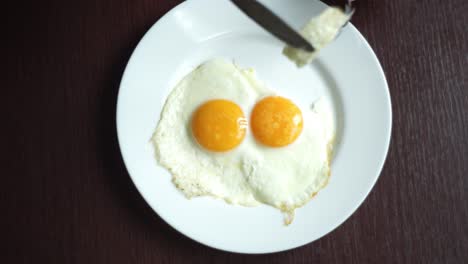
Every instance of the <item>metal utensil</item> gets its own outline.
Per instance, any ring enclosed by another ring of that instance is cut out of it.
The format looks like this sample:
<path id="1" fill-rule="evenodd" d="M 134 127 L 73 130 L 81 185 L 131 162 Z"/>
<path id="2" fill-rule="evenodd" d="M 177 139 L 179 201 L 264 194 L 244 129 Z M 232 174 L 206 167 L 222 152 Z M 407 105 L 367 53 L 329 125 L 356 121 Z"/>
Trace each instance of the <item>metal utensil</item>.
<path id="1" fill-rule="evenodd" d="M 296 48 L 300 48 L 305 50 L 311 52 L 315 51 L 314 47 L 305 39 L 297 32 L 285 22 L 262 4 L 255 0 L 232 0 L 233 3 L 242 11 L 259 25 L 272 34 L 289 45 Z"/>
<path id="2" fill-rule="evenodd" d="M 232 0 L 233 3 L 242 11 L 259 25 L 272 34 L 292 47 L 303 49 L 309 52 L 315 51 L 315 48 L 311 44 L 311 43 L 304 38 L 284 21 L 262 4 L 255 0 Z M 345 6 L 344 11 L 351 18 L 355 10 L 352 6 L 352 0 L 350 0 Z M 342 29 L 348 24 L 349 20 L 343 25 Z M 338 33 L 337 38 L 341 33 L 341 29 Z"/>

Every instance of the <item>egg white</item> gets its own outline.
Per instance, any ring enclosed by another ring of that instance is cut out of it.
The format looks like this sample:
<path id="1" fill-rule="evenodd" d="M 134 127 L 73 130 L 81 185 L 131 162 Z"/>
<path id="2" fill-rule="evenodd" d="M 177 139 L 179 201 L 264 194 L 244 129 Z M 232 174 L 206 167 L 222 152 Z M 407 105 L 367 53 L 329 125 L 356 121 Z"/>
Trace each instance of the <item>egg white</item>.
<path id="1" fill-rule="evenodd" d="M 344 25 L 348 22 L 352 15 L 352 13 L 345 13 L 340 8 L 334 7 L 329 7 L 322 12 L 319 16 L 313 18 L 305 25 L 301 31 L 302 36 L 310 42 L 315 49 L 315 52 L 309 52 L 299 48 L 288 46 L 283 49 L 283 54 L 296 64 L 298 67 L 302 67 L 308 64 L 316 57 L 320 50 L 332 42 L 337 36 Z"/>
<path id="2" fill-rule="evenodd" d="M 249 128 L 243 141 L 238 147 L 230 151 L 221 153 L 204 150 L 192 137 L 190 123 L 193 112 L 203 103 L 212 99 L 226 99 L 237 103 L 243 110 L 248 120 L 252 109 L 257 101 L 266 96 L 276 94 L 257 79 L 253 70 L 240 69 L 236 65 L 222 59 L 215 59 L 206 62 L 187 75 L 173 90 L 168 97 L 152 140 L 158 162 L 170 171 L 173 177 L 173 182 L 188 198 L 207 195 L 224 199 L 226 202 L 246 206 L 255 206 L 261 204 L 268 204 L 292 215 L 294 209 L 305 204 L 327 183 L 330 173 L 330 165 L 332 145 L 334 134 L 333 118 L 326 105 L 320 102 L 315 104 L 314 109 L 302 109 L 304 124 L 302 133 L 292 144 L 279 148 L 271 148 L 256 142 Z M 292 216 L 286 222 L 292 221 Z"/>

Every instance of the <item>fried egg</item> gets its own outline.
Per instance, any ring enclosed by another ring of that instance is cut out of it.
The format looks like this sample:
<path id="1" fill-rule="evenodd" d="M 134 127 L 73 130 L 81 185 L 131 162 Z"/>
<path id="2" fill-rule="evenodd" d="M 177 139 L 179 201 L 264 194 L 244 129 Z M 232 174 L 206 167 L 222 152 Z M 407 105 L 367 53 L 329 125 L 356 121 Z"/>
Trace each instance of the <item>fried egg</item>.
<path id="1" fill-rule="evenodd" d="M 222 199 L 229 203 L 245 206 L 269 205 L 279 209 L 286 214 L 286 224 L 290 224 L 295 209 L 305 204 L 327 183 L 330 173 L 330 162 L 334 132 L 333 117 L 327 106 L 321 101 L 316 102 L 313 108 L 307 107 L 302 109 L 291 100 L 279 95 L 259 81 L 252 69 L 242 69 L 234 64 L 223 59 L 213 59 L 202 64 L 182 79 L 167 98 L 155 132 L 152 138 L 157 161 L 171 172 L 173 184 L 189 198 L 200 196 L 211 196 Z"/>

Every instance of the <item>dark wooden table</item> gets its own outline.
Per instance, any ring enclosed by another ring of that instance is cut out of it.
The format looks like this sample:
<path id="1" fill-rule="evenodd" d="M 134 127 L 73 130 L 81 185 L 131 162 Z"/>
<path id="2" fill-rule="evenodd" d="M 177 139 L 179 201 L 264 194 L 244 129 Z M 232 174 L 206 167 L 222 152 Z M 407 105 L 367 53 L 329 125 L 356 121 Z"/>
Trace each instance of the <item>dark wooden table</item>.
<path id="1" fill-rule="evenodd" d="M 316 242 L 291 251 L 267 255 L 245 255 L 226 253 L 203 246 L 181 235 L 161 220 L 144 202 L 133 185 L 123 164 L 117 143 L 115 125 L 116 97 L 121 76 L 129 56 L 146 30 L 165 13 L 180 2 L 175 0 L 49 0 L 43 1 L 12 1 L 1 3 L 6 29 L 2 32 L 3 60 L 1 108 L 2 120 L 1 138 L 3 142 L 0 193 L 0 263 L 245 263 L 468 263 L 468 0 L 437 1 L 395 0 L 356 0 L 358 10 L 353 21 L 374 49 L 382 64 L 388 79 L 393 102 L 393 129 L 391 146 L 386 164 L 378 182 L 362 206 L 345 223 L 330 234 Z"/>

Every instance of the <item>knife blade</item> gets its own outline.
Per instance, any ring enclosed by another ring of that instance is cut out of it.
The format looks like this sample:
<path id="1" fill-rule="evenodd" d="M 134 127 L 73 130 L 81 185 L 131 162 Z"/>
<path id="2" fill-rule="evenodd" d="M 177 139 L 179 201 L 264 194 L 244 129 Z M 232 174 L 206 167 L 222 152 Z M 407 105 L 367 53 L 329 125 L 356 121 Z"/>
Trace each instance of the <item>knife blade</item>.
<path id="1" fill-rule="evenodd" d="M 305 39 L 290 26 L 261 3 L 255 0 L 232 0 L 233 3 L 244 13 L 262 27 L 276 37 L 293 47 L 303 49 L 307 51 L 312 52 L 316 49 Z"/>

